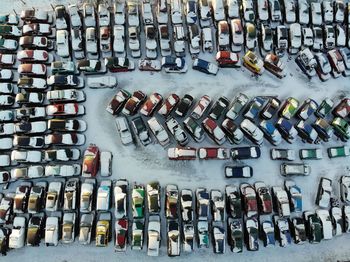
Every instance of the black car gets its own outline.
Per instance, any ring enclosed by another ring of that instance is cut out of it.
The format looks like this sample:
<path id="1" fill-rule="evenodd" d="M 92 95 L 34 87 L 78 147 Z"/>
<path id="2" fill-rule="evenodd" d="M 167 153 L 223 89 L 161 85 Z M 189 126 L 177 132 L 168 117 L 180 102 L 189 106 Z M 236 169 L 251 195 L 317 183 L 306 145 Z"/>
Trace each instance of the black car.
<path id="1" fill-rule="evenodd" d="M 51 75 L 47 80 L 47 84 L 49 85 L 60 86 L 61 88 L 66 86 L 69 87 L 74 86 L 75 88 L 82 87 L 83 87 L 84 83 L 80 77 L 73 75 Z"/>
<path id="2" fill-rule="evenodd" d="M 175 114 L 180 117 L 184 117 L 187 113 L 191 106 L 193 102 L 193 97 L 191 95 L 187 94 L 186 94 L 180 101 L 177 106 L 176 111 L 175 109 Z"/>
<path id="3" fill-rule="evenodd" d="M 260 157 L 261 153 L 261 151 L 259 147 L 257 146 L 251 146 L 249 147 L 242 147 L 232 148 L 231 151 L 231 157 L 234 159 L 240 159 L 238 160 L 247 159 L 255 159 Z"/>
<path id="4" fill-rule="evenodd" d="M 260 115 L 262 118 L 267 120 L 270 119 L 277 113 L 280 106 L 281 102 L 280 100 L 274 97 L 273 97 L 269 99 L 269 100 L 263 108 L 260 113 Z"/>
<path id="5" fill-rule="evenodd" d="M 278 130 L 282 136 L 288 143 L 292 143 L 295 139 L 297 134 L 297 132 L 292 123 L 284 118 L 283 119 L 282 117 L 278 119 L 276 123 L 276 126 Z"/>
<path id="6" fill-rule="evenodd" d="M 205 136 L 205 134 L 203 129 L 192 117 L 188 117 L 184 120 L 183 125 L 184 123 L 184 128 L 186 129 L 196 142 L 201 142 L 204 140 Z"/>
<path id="7" fill-rule="evenodd" d="M 242 216 L 242 211 L 241 198 L 239 190 L 236 186 L 231 185 L 227 185 L 225 190 L 226 198 L 226 208 L 227 214 L 233 218 L 241 218 Z"/>
<path id="8" fill-rule="evenodd" d="M 303 218 L 301 217 L 294 217 L 293 219 L 289 218 L 290 231 L 291 231 L 292 236 L 294 239 L 294 243 L 297 244 L 303 244 L 307 239 L 306 231 L 305 226 L 305 222 Z"/>
<path id="9" fill-rule="evenodd" d="M 222 123 L 222 128 L 227 138 L 231 144 L 240 144 L 242 141 L 244 137 L 244 135 L 243 133 L 237 124 L 234 123 L 232 119 L 226 118 Z"/>
<path id="10" fill-rule="evenodd" d="M 241 220 L 234 220 L 231 218 L 228 219 L 228 224 L 227 228 L 228 232 L 227 233 L 228 243 L 232 252 L 237 253 L 241 253 L 243 250 L 243 236 L 242 225 L 240 221 Z"/>
<path id="11" fill-rule="evenodd" d="M 222 115 L 229 105 L 230 102 L 229 101 L 225 96 L 223 96 L 219 98 L 213 106 L 210 111 L 209 114 L 210 117 L 216 120 L 220 118 L 221 114 Z"/>
<path id="12" fill-rule="evenodd" d="M 298 135 L 301 137 L 304 142 L 311 143 L 317 142 L 318 135 L 314 128 L 309 124 L 304 121 L 305 120 L 300 120 L 295 126 L 296 130 L 298 131 Z"/>
<path id="13" fill-rule="evenodd" d="M 0 253 L 4 256 L 6 256 L 9 248 L 9 236 L 11 232 L 11 229 L 3 227 L 1 227 L 0 230 Z"/>
<path id="14" fill-rule="evenodd" d="M 131 120 L 133 128 L 141 143 L 145 146 L 146 146 L 152 142 L 152 141 L 147 128 L 143 120 L 140 116 L 139 116 Z"/>
<path id="15" fill-rule="evenodd" d="M 28 224 L 27 235 L 27 245 L 30 246 L 39 246 L 40 244 L 41 238 L 43 237 L 45 221 L 45 215 L 43 214 L 36 214 L 31 217 Z"/>
<path id="16" fill-rule="evenodd" d="M 224 225 L 220 222 L 213 222 L 212 227 L 212 238 L 214 253 L 217 254 L 221 254 L 225 253 L 225 238 L 226 240 L 225 234 L 225 230 Z"/>

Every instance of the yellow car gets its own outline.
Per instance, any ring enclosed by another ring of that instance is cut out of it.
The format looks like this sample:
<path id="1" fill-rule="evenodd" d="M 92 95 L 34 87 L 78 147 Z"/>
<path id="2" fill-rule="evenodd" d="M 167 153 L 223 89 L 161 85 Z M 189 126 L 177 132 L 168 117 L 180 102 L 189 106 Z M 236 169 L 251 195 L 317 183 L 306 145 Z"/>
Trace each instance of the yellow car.
<path id="1" fill-rule="evenodd" d="M 257 56 L 254 52 L 250 51 L 248 51 L 243 57 L 243 65 L 252 72 L 260 75 L 264 72 L 264 68 L 263 65 L 264 65 L 263 61 L 259 58 Z"/>
<path id="2" fill-rule="evenodd" d="M 104 247 L 108 246 L 108 242 L 110 242 L 111 238 L 111 233 L 110 229 L 111 221 L 111 214 L 108 212 L 103 212 L 105 213 L 100 213 L 100 215 L 96 225 L 96 247 Z"/>

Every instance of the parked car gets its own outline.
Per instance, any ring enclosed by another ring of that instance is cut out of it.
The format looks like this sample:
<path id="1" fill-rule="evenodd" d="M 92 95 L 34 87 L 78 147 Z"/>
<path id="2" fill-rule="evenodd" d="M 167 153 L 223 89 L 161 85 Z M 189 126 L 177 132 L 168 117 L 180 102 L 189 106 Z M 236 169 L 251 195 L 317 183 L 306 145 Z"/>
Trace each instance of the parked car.
<path id="1" fill-rule="evenodd" d="M 201 125 L 196 122 L 192 117 L 187 117 L 184 121 L 184 127 L 189 133 L 196 142 L 200 142 L 204 140 L 205 136 L 204 135 L 204 131 L 201 126 Z"/>
<path id="2" fill-rule="evenodd" d="M 297 175 L 307 176 L 310 175 L 311 171 L 311 167 L 310 166 L 306 164 L 293 163 L 291 164 L 281 164 L 281 170 L 280 168 L 281 174 L 282 176 Z"/>
<path id="3" fill-rule="evenodd" d="M 241 129 L 250 140 L 255 143 L 259 145 L 260 145 L 263 143 L 263 139 L 264 135 L 263 133 L 252 121 L 248 119 L 245 119 L 241 122 L 240 127 Z"/>
<path id="4" fill-rule="evenodd" d="M 133 119 L 132 120 L 132 125 L 135 133 L 138 137 L 141 143 L 145 146 L 146 146 L 152 142 L 152 141 L 147 128 L 144 122 L 141 117 L 137 117 Z"/>
<path id="5" fill-rule="evenodd" d="M 134 115 L 137 111 L 141 105 L 146 99 L 147 96 L 141 91 L 135 91 L 132 96 L 132 97 L 128 99 L 128 100 L 124 106 L 122 113 L 126 115 Z"/>
<path id="6" fill-rule="evenodd" d="M 252 167 L 244 165 L 242 166 L 225 166 L 225 177 L 228 178 L 249 178 L 253 176 L 253 171 Z"/>
<path id="7" fill-rule="evenodd" d="M 106 109 L 106 111 L 112 114 L 113 115 L 117 115 L 119 114 L 130 97 L 131 96 L 129 92 L 123 89 L 119 90 L 109 103 Z"/>
<path id="8" fill-rule="evenodd" d="M 133 143 L 133 137 L 128 123 L 126 118 L 122 116 L 118 116 L 115 121 L 116 124 L 116 128 L 119 134 L 122 144 L 127 145 Z"/>
<path id="9" fill-rule="evenodd" d="M 186 116 L 186 115 L 188 111 L 192 105 L 193 101 L 194 100 L 192 96 L 188 94 L 185 94 L 183 98 L 182 97 L 179 103 L 178 103 L 176 108 L 175 113 L 177 116 L 182 117 Z"/>
<path id="10" fill-rule="evenodd" d="M 11 249 L 16 249 L 24 247 L 25 243 L 26 231 L 27 225 L 27 221 L 25 217 L 16 216 L 13 221 L 13 227 L 9 236 L 9 238 L 8 247 Z"/>
<path id="11" fill-rule="evenodd" d="M 199 71 L 207 74 L 211 74 L 216 75 L 218 71 L 218 69 L 217 65 L 214 64 L 198 58 L 196 58 L 193 63 L 193 64 L 192 68 Z"/>
<path id="12" fill-rule="evenodd" d="M 174 137 L 176 141 L 179 145 L 184 146 L 188 143 L 188 138 L 186 134 L 183 129 L 175 118 L 171 117 L 167 119 L 165 123 L 167 128 Z"/>
<path id="13" fill-rule="evenodd" d="M 140 110 L 140 113 L 146 116 L 152 116 L 153 113 L 156 109 L 162 102 L 163 98 L 159 93 L 153 93 L 153 94 L 149 96 L 143 105 Z"/>
<path id="14" fill-rule="evenodd" d="M 271 159 L 274 160 L 275 160 L 294 161 L 296 158 L 295 150 L 291 149 L 284 149 L 272 148 L 270 152 L 271 152 Z"/>
<path id="15" fill-rule="evenodd" d="M 167 132 L 164 128 L 158 121 L 155 117 L 153 117 L 147 121 L 149 127 L 154 135 L 157 139 L 160 144 L 164 147 L 168 145 L 170 142 L 169 137 Z"/>
<path id="16" fill-rule="evenodd" d="M 213 140 L 219 145 L 221 145 L 226 141 L 226 137 L 224 132 L 222 130 L 213 119 L 207 117 L 207 118 L 203 120 L 202 125 L 204 129 L 211 138 Z"/>

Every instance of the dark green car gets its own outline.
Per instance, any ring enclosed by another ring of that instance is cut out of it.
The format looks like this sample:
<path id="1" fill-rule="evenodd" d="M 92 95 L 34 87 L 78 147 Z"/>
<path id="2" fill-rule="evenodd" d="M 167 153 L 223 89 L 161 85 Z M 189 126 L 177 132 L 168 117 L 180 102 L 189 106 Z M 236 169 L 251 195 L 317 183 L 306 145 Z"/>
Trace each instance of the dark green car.
<path id="1" fill-rule="evenodd" d="M 349 138 L 350 140 L 350 128 L 348 122 L 342 118 L 338 117 L 335 117 L 332 122 L 331 125 L 333 126 L 335 135 L 344 142 L 346 142 Z"/>
<path id="2" fill-rule="evenodd" d="M 322 239 L 322 228 L 321 221 L 317 216 L 316 214 L 310 214 L 306 216 L 307 226 L 308 235 L 310 243 L 320 243 Z"/>

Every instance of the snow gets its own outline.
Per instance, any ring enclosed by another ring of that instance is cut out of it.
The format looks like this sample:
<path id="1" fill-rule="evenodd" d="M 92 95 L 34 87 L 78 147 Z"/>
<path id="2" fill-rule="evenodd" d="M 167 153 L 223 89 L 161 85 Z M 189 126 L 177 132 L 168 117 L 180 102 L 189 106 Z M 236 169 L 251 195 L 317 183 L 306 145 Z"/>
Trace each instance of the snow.
<path id="1" fill-rule="evenodd" d="M 88 127 L 84 149 L 91 143 L 97 144 L 101 150 L 107 150 L 114 153 L 112 179 L 126 178 L 131 186 L 133 182 L 146 183 L 157 180 L 163 188 L 170 183 L 178 185 L 179 189 L 204 187 L 224 191 L 226 184 L 233 183 L 237 185 L 242 182 L 264 181 L 267 186 L 282 186 L 284 179 L 279 173 L 279 167 L 282 162 L 270 160 L 269 150 L 273 147 L 265 140 L 262 146 L 261 158 L 243 161 L 254 168 L 254 176 L 249 179 L 228 180 L 224 175 L 224 165 L 233 161 L 169 161 L 166 152 L 158 143 L 145 147 L 138 145 L 123 146 L 115 129 L 114 117 L 104 110 L 112 97 L 117 93 L 117 89 L 104 89 L 98 90 L 85 87 L 87 99 L 84 104 L 86 108 L 86 120 Z M 288 57 L 283 57 L 288 74 L 284 79 L 280 80 L 266 72 L 259 78 L 253 77 L 247 69 L 220 69 L 217 76 L 209 76 L 192 70 L 189 55 L 186 60 L 189 66 L 188 72 L 182 75 L 168 74 L 164 72 L 154 73 L 136 71 L 132 72 L 113 74 L 118 77 L 119 88 L 123 88 L 131 92 L 139 89 L 149 94 L 157 91 L 164 97 L 174 92 L 181 96 L 187 93 L 191 94 L 197 101 L 204 93 L 215 99 L 223 95 L 232 100 L 234 96 L 240 92 L 247 94 L 250 98 L 257 95 L 273 95 L 278 94 L 280 99 L 285 99 L 291 95 L 302 101 L 310 97 L 319 102 L 328 97 L 338 102 L 344 96 L 349 96 L 349 80 L 342 77 L 322 83 L 316 76 L 311 82 L 298 70 L 293 60 L 288 61 Z M 350 256 L 349 244 L 350 234 L 344 234 L 329 241 L 323 241 L 317 245 L 306 244 L 302 246 L 293 244 L 283 249 L 277 246 L 269 249 L 264 248 L 261 241 L 259 252 L 249 252 L 245 250 L 240 254 L 232 254 L 227 246 L 225 255 L 213 256 L 212 242 L 210 240 L 210 248 L 203 250 L 196 249 L 192 254 L 181 253 L 177 261 L 191 260 L 192 261 L 212 260 L 225 261 L 232 259 L 244 261 L 326 261 L 347 260 Z M 43 243 L 37 248 L 27 247 L 10 251 L 4 261 L 11 262 L 25 260 L 46 261 L 70 261 L 79 254 L 79 261 L 112 261 L 126 259 L 130 261 L 151 261 L 155 258 L 148 257 L 145 242 L 143 251 L 132 251 L 128 245 L 126 253 L 114 253 L 113 241 L 105 248 L 96 248 L 94 243 L 86 246 L 80 245 L 76 239 L 75 243 L 67 245 L 60 244 L 56 247 L 45 247 Z M 339 194 L 338 180 L 340 176 L 349 173 L 348 158 L 330 159 L 326 157 L 321 161 L 309 161 L 312 171 L 310 176 L 292 178 L 302 190 L 304 210 L 316 210 L 315 202 L 319 178 L 324 176 L 333 180 L 333 191 Z M 62 0 L 23 0 L 28 3 L 24 5 L 20 0 L 2 0 L 3 7 L 9 11 L 13 9 L 19 10 L 33 6 L 38 7 L 75 2 Z M 279 147 L 298 150 L 302 148 L 321 147 L 325 156 L 327 147 L 343 145 L 334 139 L 327 143 L 319 146 L 303 144 L 298 137 L 292 146 L 284 141 Z M 162 215 L 162 236 L 160 253 L 161 259 L 168 260 L 166 249 L 165 219 Z M 201 144 L 194 143 L 192 138 L 189 145 L 197 147 L 216 145 L 208 138 Z M 199 56 L 213 62 L 214 54 Z M 157 119 L 165 122 L 163 118 L 157 115 Z M 243 145 L 251 145 L 246 139 Z M 164 205 L 164 194 L 162 196 L 162 205 Z M 18 182 L 9 188 L 14 189 Z M 226 142 L 225 147 L 231 146 Z"/>

